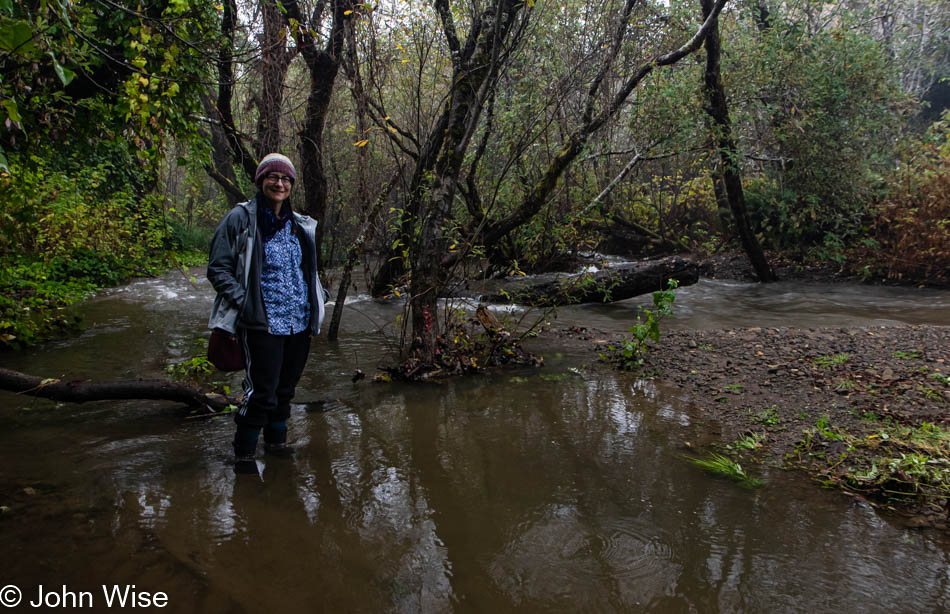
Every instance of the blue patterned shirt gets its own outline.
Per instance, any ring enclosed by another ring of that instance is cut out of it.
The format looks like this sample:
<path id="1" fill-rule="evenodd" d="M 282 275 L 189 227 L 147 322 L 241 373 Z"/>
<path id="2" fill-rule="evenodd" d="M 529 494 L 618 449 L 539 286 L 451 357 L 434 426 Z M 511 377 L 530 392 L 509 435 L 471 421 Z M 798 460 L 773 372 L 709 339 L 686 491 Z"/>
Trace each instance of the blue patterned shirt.
<path id="1" fill-rule="evenodd" d="M 286 223 L 270 240 L 264 243 L 264 262 L 261 279 L 261 286 L 264 304 L 268 320 L 268 333 L 276 335 L 288 335 L 298 333 L 307 329 L 310 317 L 310 308 L 308 300 L 308 289 L 301 266 L 302 260 L 302 251 L 298 238 L 291 233 L 292 223 Z"/>

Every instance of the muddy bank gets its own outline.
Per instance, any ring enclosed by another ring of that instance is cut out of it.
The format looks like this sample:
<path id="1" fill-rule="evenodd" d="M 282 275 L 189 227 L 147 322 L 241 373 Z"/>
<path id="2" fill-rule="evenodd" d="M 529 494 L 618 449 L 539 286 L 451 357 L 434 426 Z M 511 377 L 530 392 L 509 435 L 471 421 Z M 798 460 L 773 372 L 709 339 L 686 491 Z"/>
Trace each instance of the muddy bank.
<path id="1" fill-rule="evenodd" d="M 902 513 L 911 524 L 947 529 L 950 464 L 946 455 L 950 417 L 950 328 L 935 326 L 898 326 L 890 327 L 809 329 L 761 328 L 673 332 L 662 335 L 660 342 L 649 352 L 642 372 L 679 388 L 681 397 L 721 436 L 718 447 L 749 466 L 761 463 L 808 471 L 825 485 L 838 487 L 861 500 Z M 589 343 L 592 350 L 600 352 L 611 338 L 578 328 L 563 334 Z"/>
<path id="2" fill-rule="evenodd" d="M 867 411 L 905 424 L 950 423 L 950 388 L 938 377 L 950 375 L 950 329 L 932 326 L 901 326 L 895 327 L 810 329 L 757 328 L 666 333 L 646 358 L 646 368 L 664 380 L 676 384 L 710 416 L 740 429 L 745 414 L 775 407 L 781 421 L 788 425 L 806 425 L 823 412 L 838 418 L 834 423 L 853 429 L 868 424 L 861 416 Z"/>

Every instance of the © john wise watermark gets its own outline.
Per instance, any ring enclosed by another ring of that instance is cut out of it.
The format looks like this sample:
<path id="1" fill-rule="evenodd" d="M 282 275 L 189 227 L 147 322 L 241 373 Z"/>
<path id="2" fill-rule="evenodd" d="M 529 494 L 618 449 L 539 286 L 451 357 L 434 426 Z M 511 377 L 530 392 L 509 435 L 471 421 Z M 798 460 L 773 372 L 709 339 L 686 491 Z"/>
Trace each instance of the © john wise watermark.
<path id="1" fill-rule="evenodd" d="M 18 586 L 10 584 L 0 589 L 0 607 L 13 608 L 19 606 L 34 608 L 92 608 L 96 607 L 117 608 L 147 608 L 152 607 L 163 608 L 168 605 L 168 595 L 160 591 L 153 592 L 139 589 L 134 585 L 101 585 L 100 591 L 78 591 L 69 589 L 66 585 L 55 587 L 38 586 L 34 592 L 30 592 L 26 597 Z"/>

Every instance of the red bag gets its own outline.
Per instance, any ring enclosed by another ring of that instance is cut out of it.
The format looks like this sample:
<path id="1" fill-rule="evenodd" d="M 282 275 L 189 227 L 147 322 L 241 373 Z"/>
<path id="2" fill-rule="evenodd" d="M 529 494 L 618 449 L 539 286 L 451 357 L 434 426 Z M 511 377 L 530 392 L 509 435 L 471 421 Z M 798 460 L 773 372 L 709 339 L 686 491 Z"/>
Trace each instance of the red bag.
<path id="1" fill-rule="evenodd" d="M 208 345 L 208 360 L 218 369 L 224 372 L 244 370 L 245 366 L 245 361 L 243 345 L 241 341 L 237 336 L 222 329 L 217 328 L 212 331 Z"/>

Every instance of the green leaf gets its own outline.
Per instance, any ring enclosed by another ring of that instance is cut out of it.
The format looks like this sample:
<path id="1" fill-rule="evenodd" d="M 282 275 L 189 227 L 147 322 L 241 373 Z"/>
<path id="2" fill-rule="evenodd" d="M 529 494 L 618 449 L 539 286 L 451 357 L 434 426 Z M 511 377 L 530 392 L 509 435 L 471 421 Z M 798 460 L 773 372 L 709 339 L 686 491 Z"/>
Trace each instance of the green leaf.
<path id="1" fill-rule="evenodd" d="M 75 73 L 69 69 L 64 67 L 58 62 L 53 54 L 49 53 L 50 57 L 52 58 L 55 72 L 64 86 L 67 86 L 75 76 Z"/>
<path id="2" fill-rule="evenodd" d="M 6 173 L 10 173 L 9 165 L 8 161 L 2 148 L 0 148 L 0 170 Z"/>
<path id="3" fill-rule="evenodd" d="M 12 5 L 12 0 L 0 0 L 0 11 L 6 12 L 8 13 L 12 13 L 13 3 Z"/>
<path id="4" fill-rule="evenodd" d="M 31 26 L 28 22 L 22 21 L 9 21 L 4 23 L 0 24 L 0 51 L 16 52 L 20 54 L 24 54 L 34 49 L 35 45 L 33 42 L 33 31 Z"/>
<path id="5" fill-rule="evenodd" d="M 22 121 L 22 117 L 20 116 L 16 102 L 12 99 L 5 99 L 1 103 L 6 110 L 10 120 L 18 123 Z"/>

